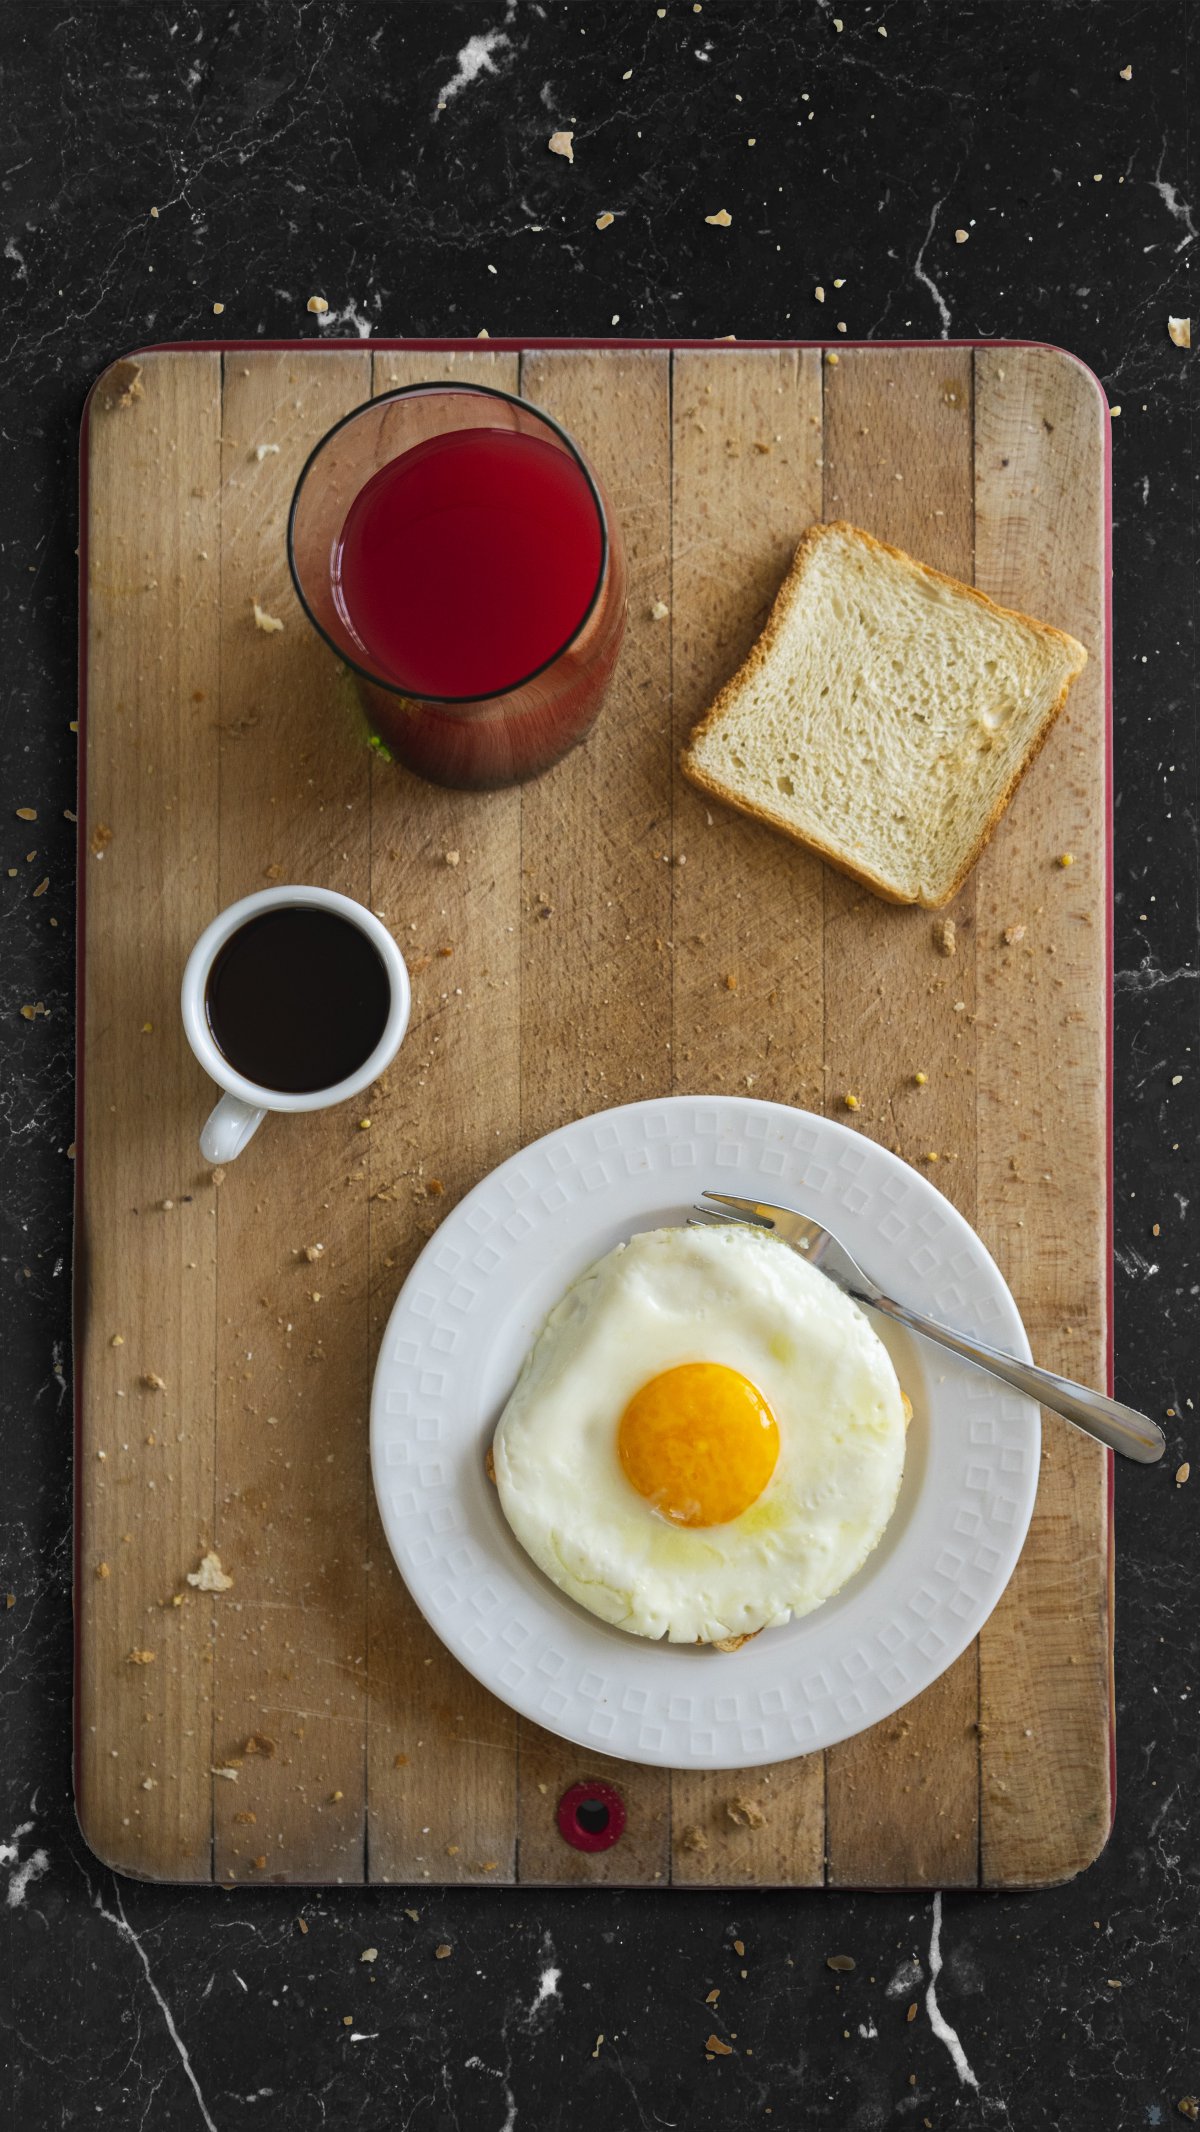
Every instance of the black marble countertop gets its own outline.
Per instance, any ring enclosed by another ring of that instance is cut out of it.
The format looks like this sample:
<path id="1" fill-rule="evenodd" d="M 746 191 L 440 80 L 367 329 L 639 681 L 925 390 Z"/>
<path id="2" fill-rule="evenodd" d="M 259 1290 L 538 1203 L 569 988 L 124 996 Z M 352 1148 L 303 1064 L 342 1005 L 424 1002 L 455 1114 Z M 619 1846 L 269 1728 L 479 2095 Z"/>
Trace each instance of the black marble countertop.
<path id="1" fill-rule="evenodd" d="M 4 685 L 0 999 L 6 1536 L 1 1825 L 13 2126 L 286 2131 L 553 2132 L 569 2126 L 723 2128 L 1167 2126 L 1200 2086 L 1195 1620 L 1200 1581 L 1196 1302 L 1198 748 L 1194 700 L 1195 361 L 1167 337 L 1167 314 L 1196 314 L 1198 176 L 1187 167 L 1187 48 L 1200 14 L 1185 0 L 321 0 L 8 0 L 0 19 L 3 196 L 0 261 L 8 355 L 0 513 Z M 86 386 L 113 354 L 151 339 L 341 334 L 820 335 L 813 285 L 836 274 L 849 336 L 1000 335 L 1061 342 L 1095 367 L 1114 407 L 1116 831 L 1117 1390 L 1167 1425 L 1167 1463 L 1117 1472 L 1119 1815 L 1109 1850 L 1079 1882 L 1025 1898 L 730 1895 L 377 1890 L 219 1895 L 119 1882 L 86 1851 L 70 1802 L 70 1348 L 74 736 L 77 423 Z M 706 1993 L 719 1985 L 738 2054 L 706 2062 Z M 574 165 L 546 153 L 555 128 L 574 129 Z M 857 1958 L 852 1977 L 825 1969 L 833 1949 Z"/>

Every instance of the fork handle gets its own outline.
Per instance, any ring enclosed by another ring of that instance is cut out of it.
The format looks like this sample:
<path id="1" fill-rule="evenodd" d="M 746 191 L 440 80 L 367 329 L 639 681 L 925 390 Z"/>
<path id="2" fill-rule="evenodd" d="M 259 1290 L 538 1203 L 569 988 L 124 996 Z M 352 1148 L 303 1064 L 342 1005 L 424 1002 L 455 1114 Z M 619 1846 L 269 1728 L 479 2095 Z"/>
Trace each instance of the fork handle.
<path id="1" fill-rule="evenodd" d="M 1167 1447 L 1164 1433 L 1152 1419 L 1123 1404 L 1064 1377 L 966 1337 L 883 1296 L 870 1297 L 859 1294 L 858 1299 L 992 1375 L 1056 1413 L 1115 1452 L 1141 1463 L 1157 1463 Z"/>

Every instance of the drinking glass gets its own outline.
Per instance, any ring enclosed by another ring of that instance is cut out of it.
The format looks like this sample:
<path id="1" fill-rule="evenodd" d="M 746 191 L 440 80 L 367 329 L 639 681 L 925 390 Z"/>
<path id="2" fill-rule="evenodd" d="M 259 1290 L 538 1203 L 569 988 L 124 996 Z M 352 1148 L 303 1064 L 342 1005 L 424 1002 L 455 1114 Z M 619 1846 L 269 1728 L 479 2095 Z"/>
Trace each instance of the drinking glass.
<path id="1" fill-rule="evenodd" d="M 550 416 L 515 395 L 477 384 L 432 382 L 395 389 L 347 414 L 315 447 L 299 476 L 288 520 L 288 555 L 295 588 L 310 621 L 354 674 L 368 723 L 391 756 L 437 784 L 470 789 L 501 787 L 540 775 L 586 736 L 598 713 L 617 661 L 626 619 L 626 568 L 620 535 L 597 479 L 576 443 Z M 388 554 L 408 554 L 417 578 L 451 509 L 459 512 L 450 550 L 458 566 L 410 618 L 413 640 L 406 646 L 403 626 L 370 642 L 361 621 L 367 595 L 385 631 L 389 626 Z M 402 544 L 393 550 L 372 539 L 372 497 L 393 511 L 385 526 Z M 532 523 L 546 579 L 524 572 L 522 543 Z M 420 478 L 420 518 L 404 526 L 405 499 Z M 552 584 L 563 556 L 575 558 L 568 591 Z M 557 617 L 561 639 L 531 645 Z M 470 676 L 470 694 L 455 684 L 455 669 Z"/>

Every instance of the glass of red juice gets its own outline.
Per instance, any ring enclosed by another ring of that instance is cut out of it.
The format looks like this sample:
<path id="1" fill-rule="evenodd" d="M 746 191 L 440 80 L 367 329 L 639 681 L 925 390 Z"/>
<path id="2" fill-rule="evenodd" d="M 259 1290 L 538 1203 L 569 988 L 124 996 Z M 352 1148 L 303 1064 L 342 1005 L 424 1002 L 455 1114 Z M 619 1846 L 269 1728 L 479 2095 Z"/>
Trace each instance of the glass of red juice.
<path id="1" fill-rule="evenodd" d="M 502 786 L 537 776 L 584 738 L 596 718 L 616 663 L 626 620 L 626 573 L 621 539 L 596 477 L 573 439 L 546 414 L 516 396 L 481 385 L 433 382 L 393 390 L 350 413 L 319 442 L 300 475 L 288 520 L 289 561 L 298 596 L 317 630 L 354 672 L 368 722 L 392 756 L 433 783 L 472 789 Z"/>

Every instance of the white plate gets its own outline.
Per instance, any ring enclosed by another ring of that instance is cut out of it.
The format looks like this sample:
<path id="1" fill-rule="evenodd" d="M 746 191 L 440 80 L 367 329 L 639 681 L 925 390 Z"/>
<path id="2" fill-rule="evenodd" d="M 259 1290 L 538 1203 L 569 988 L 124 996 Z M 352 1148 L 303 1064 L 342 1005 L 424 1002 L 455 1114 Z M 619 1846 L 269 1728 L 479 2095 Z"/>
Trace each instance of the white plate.
<path id="1" fill-rule="evenodd" d="M 389 1546 L 416 1602 L 447 1648 L 495 1695 L 551 1732 L 614 1757 L 693 1770 L 766 1764 L 832 1745 L 889 1716 L 934 1681 L 972 1641 L 1003 1593 L 1028 1529 L 1039 1470 L 1038 1408 L 946 1354 L 876 1319 L 914 1408 L 899 1504 L 880 1544 L 855 1578 L 814 1613 L 756 1638 L 735 1655 L 647 1641 L 602 1623 L 555 1589 L 517 1545 L 484 1472 L 484 1453 L 527 1350 L 554 1301 L 587 1266 L 632 1232 L 682 1221 L 705 1186 L 790 1205 L 827 1223 L 894 1297 L 1025 1358 L 1030 1350 L 1015 1304 L 998 1269 L 969 1225 L 928 1181 L 886 1150 L 831 1120 L 765 1102 L 723 1096 L 658 1098 L 587 1117 L 536 1142 L 494 1170 L 449 1214 L 412 1269 L 390 1316 L 373 1384 L 371 1430 L 374 1483 Z"/>

